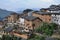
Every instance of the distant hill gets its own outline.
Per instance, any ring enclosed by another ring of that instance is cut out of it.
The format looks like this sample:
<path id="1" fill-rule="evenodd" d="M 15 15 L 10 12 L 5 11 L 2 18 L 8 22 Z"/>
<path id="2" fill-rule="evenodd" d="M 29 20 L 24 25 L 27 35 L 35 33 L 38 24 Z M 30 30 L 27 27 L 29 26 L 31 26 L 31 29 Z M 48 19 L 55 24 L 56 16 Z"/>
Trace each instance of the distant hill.
<path id="1" fill-rule="evenodd" d="M 4 17 L 9 15 L 13 12 L 11 11 L 9 11 L 1 9 L 0 10 L 0 18 L 4 18 Z"/>

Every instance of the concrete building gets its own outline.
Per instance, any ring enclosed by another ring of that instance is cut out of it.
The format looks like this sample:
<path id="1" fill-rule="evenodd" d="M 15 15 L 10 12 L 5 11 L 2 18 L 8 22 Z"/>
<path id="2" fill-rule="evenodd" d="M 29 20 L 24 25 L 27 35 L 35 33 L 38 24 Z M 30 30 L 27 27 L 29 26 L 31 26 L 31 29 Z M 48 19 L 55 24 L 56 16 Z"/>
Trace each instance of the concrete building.
<path id="1" fill-rule="evenodd" d="M 52 19 L 51 19 L 53 23 L 59 24 L 60 26 L 60 13 L 55 13 L 51 15 Z"/>
<path id="2" fill-rule="evenodd" d="M 50 12 L 53 13 L 51 12 L 58 13 L 60 12 L 60 5 L 52 5 L 48 8 L 41 8 L 40 11 L 43 12 Z"/>

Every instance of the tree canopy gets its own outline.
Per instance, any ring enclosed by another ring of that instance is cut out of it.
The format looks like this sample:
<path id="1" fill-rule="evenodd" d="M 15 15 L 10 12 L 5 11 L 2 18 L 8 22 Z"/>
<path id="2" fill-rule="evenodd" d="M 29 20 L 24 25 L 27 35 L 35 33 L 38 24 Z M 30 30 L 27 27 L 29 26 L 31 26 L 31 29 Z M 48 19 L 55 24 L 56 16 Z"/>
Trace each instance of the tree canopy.
<path id="1" fill-rule="evenodd" d="M 47 35 L 52 35 L 54 30 L 57 28 L 57 24 L 53 23 L 42 23 L 37 29 L 36 27 L 36 32 L 41 33 Z"/>
<path id="2" fill-rule="evenodd" d="M 34 10 L 30 9 L 26 9 L 22 12 L 25 13 L 27 13 Z"/>
<path id="3" fill-rule="evenodd" d="M 45 37 L 43 37 L 39 35 L 34 34 L 31 36 L 32 37 L 27 40 L 45 40 Z"/>
<path id="4" fill-rule="evenodd" d="M 3 35 L 1 39 L 0 37 L 0 40 L 20 40 L 22 39 L 14 36 L 7 35 Z"/>

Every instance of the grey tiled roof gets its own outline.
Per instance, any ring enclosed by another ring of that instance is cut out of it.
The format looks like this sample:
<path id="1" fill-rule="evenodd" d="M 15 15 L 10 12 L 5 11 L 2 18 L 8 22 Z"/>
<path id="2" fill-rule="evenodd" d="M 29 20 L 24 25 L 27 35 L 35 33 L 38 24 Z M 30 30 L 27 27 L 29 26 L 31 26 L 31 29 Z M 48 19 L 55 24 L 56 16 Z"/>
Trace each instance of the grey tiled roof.
<path id="1" fill-rule="evenodd" d="M 11 15 L 17 15 L 17 13 L 13 12 L 12 11 Z"/>
<path id="2" fill-rule="evenodd" d="M 49 10 L 49 8 L 42 8 L 39 10 Z"/>
<path id="3" fill-rule="evenodd" d="M 60 9 L 60 5 L 51 5 L 50 7 L 46 8 L 41 8 L 41 10 L 45 10 L 54 11 L 59 11 Z"/>
<path id="4" fill-rule="evenodd" d="M 27 20 L 31 20 L 31 21 L 37 18 L 38 17 L 32 16 L 23 16 L 22 18 L 26 19 Z"/>
<path id="5" fill-rule="evenodd" d="M 5 28 L 4 31 L 7 32 L 11 32 L 13 29 L 13 27 L 7 27 L 9 28 Z"/>
<path id="6" fill-rule="evenodd" d="M 52 13 L 46 12 L 36 12 L 34 13 L 41 14 L 50 14 Z"/>
<path id="7" fill-rule="evenodd" d="M 60 9 L 60 8 L 49 8 L 50 11 L 59 11 Z"/>
<path id="8" fill-rule="evenodd" d="M 44 15 L 49 14 L 47 15 L 55 14 L 60 15 L 60 11 L 59 14 L 57 11 L 56 13 L 52 12 L 34 12 L 37 14 L 43 14 Z"/>

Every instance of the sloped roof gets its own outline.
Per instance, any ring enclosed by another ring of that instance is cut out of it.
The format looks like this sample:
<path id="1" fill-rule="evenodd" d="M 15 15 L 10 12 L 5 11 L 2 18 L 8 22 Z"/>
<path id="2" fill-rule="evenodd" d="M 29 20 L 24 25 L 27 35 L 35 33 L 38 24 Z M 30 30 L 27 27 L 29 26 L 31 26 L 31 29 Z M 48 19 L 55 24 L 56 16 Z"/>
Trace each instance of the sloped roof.
<path id="1" fill-rule="evenodd" d="M 11 32 L 13 29 L 13 27 L 7 27 L 9 28 L 5 28 L 4 31 L 7 32 Z"/>
<path id="2" fill-rule="evenodd" d="M 24 19 L 32 21 L 38 18 L 39 17 L 31 16 L 24 16 L 21 18 L 25 18 Z M 41 20 L 41 19 L 40 18 L 40 20 Z"/>
<path id="3" fill-rule="evenodd" d="M 41 14 L 50 14 L 52 13 L 46 12 L 36 12 L 34 13 Z"/>
<path id="4" fill-rule="evenodd" d="M 49 15 L 53 14 L 60 15 L 60 12 L 35 12 L 35 14 L 39 14 L 46 15 L 48 14 Z"/>

